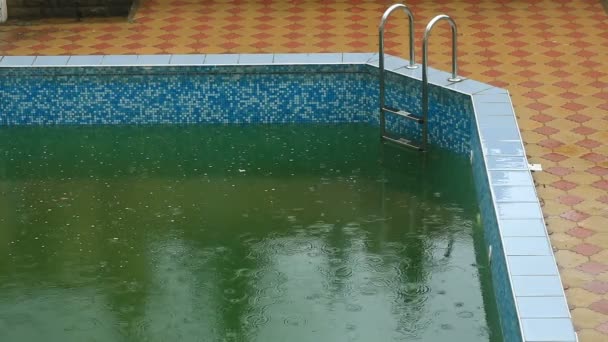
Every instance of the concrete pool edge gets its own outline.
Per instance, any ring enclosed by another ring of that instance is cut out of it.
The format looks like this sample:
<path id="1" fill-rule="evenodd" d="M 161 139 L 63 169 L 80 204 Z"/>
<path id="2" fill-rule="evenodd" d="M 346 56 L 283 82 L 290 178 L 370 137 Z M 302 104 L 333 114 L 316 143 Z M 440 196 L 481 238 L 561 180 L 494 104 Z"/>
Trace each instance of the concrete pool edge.
<path id="1" fill-rule="evenodd" d="M 472 141 L 478 139 L 470 148 L 480 151 L 471 157 L 480 162 L 483 179 L 475 178 L 476 183 L 485 181 L 491 205 L 484 215 L 494 217 L 498 239 L 496 248 L 491 252 L 495 258 L 499 254 L 504 257 L 509 289 L 502 289 L 510 293 L 518 319 L 517 326 L 519 336 L 505 336 L 505 341 L 576 341 L 560 277 L 545 226 L 544 220 L 529 168 L 510 97 L 506 90 L 472 80 L 454 83 L 448 81 L 449 74 L 430 68 L 429 73 L 431 84 L 469 96 L 473 107 L 474 116 Z M 329 53 L 325 54 L 250 54 L 228 55 L 127 55 L 111 56 L 7 56 L 0 59 L 0 68 L 120 67 L 218 66 L 291 65 L 337 65 L 360 64 L 377 68 L 377 53 Z M 406 69 L 407 61 L 397 57 L 387 56 L 386 70 L 420 82 L 422 69 Z M 497 295 L 497 301 L 504 300 Z"/>

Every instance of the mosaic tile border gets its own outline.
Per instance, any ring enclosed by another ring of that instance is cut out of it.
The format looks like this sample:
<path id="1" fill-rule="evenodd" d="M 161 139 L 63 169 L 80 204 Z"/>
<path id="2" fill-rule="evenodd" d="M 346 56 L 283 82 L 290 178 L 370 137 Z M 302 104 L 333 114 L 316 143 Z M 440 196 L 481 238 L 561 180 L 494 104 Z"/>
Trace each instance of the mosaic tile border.
<path id="1" fill-rule="evenodd" d="M 573 342 L 577 340 L 572 324 L 564 293 L 526 157 L 509 94 L 506 90 L 468 79 L 456 84 L 448 81 L 449 74 L 429 68 L 429 78 L 439 97 L 448 94 L 460 94 L 470 99 L 471 105 L 465 105 L 461 111 L 470 112 L 473 119 L 470 125 L 470 143 L 466 142 L 470 150 L 486 233 L 486 241 L 491 248 L 493 276 L 505 341 L 522 341 L 531 342 L 550 341 Z M 377 70 L 377 53 L 358 53 L 352 54 L 330 53 L 326 54 L 250 54 L 228 55 L 140 55 L 100 56 L 9 56 L 0 58 L 0 71 L 11 72 L 20 69 L 41 73 L 47 72 L 56 73 L 57 69 L 71 68 L 77 72 L 97 73 L 106 68 L 114 71 L 118 68 L 133 67 L 132 71 L 142 71 L 157 67 L 181 67 L 206 66 L 210 67 L 287 65 L 327 66 L 362 65 Z M 391 75 L 404 76 L 403 80 L 421 82 L 421 69 L 406 69 L 407 61 L 393 56 L 387 56 L 385 66 Z"/>

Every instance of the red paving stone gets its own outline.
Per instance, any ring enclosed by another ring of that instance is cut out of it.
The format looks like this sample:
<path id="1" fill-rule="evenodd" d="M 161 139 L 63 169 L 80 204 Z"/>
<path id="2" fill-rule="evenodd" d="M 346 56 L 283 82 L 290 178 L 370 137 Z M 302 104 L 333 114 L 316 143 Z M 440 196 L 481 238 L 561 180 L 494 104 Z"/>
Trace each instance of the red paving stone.
<path id="1" fill-rule="evenodd" d="M 560 217 L 561 217 L 574 222 L 579 222 L 584 220 L 590 216 L 590 215 L 581 212 L 576 210 L 571 210 L 561 214 Z"/>
<path id="2" fill-rule="evenodd" d="M 573 195 L 563 195 L 558 198 L 558 201 L 563 204 L 570 206 L 575 205 L 583 201 L 583 198 Z"/>
<path id="3" fill-rule="evenodd" d="M 546 169 L 546 172 L 553 174 L 557 176 L 565 176 L 575 171 L 571 170 L 573 169 L 563 167 L 555 166 Z"/>
<path id="4" fill-rule="evenodd" d="M 608 293 L 608 282 L 607 282 L 595 280 L 584 285 L 583 287 L 588 291 L 603 295 L 604 294 Z"/>
<path id="5" fill-rule="evenodd" d="M 595 232 L 591 230 L 584 228 L 580 227 L 576 227 L 567 231 L 567 234 L 577 238 L 582 239 L 586 238 L 594 234 Z"/>
<path id="6" fill-rule="evenodd" d="M 568 181 L 564 180 L 560 180 L 555 182 L 554 182 L 550 185 L 553 187 L 562 190 L 567 191 L 565 190 L 570 190 L 576 187 L 577 185 L 578 184 Z"/>
<path id="7" fill-rule="evenodd" d="M 572 250 L 577 253 L 586 256 L 590 256 L 596 254 L 602 250 L 602 248 L 598 247 L 598 246 L 586 243 L 584 243 L 574 247 Z"/>
<path id="8" fill-rule="evenodd" d="M 602 264 L 603 263 L 592 262 L 588 262 L 578 266 L 577 269 L 578 269 L 584 272 L 594 275 L 598 275 L 608 270 L 608 265 Z"/>
<path id="9" fill-rule="evenodd" d="M 608 315 L 608 300 L 604 299 L 603 299 L 593 303 L 588 307 L 593 310 L 601 313 L 605 315 Z"/>

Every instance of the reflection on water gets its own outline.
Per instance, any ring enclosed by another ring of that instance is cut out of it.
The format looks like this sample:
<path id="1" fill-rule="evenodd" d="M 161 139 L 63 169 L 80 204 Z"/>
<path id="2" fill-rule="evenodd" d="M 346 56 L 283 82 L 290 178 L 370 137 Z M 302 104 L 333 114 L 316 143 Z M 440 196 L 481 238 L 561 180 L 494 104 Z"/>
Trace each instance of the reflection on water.
<path id="1" fill-rule="evenodd" d="M 499 341 L 484 257 L 475 253 L 474 245 L 480 231 L 468 163 L 461 158 L 435 150 L 425 155 L 378 144 L 375 128 L 357 125 L 301 126 L 74 127 L 2 128 L 0 134 L 0 217 L 0 341 L 9 341 L 415 341 Z"/>

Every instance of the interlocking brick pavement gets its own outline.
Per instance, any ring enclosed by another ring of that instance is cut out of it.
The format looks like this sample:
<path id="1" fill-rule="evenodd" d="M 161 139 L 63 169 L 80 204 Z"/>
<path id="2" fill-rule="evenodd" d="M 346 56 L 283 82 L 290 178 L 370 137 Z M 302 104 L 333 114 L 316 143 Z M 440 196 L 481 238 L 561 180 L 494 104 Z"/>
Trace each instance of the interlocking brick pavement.
<path id="1" fill-rule="evenodd" d="M 431 17 L 442 12 L 451 15 L 459 26 L 459 62 L 462 74 L 510 90 L 530 161 L 543 164 L 545 171 L 534 175 L 558 261 L 581 342 L 608 341 L 608 186 L 608 18 L 598 0 L 541 0 L 519 1 L 495 0 L 431 1 L 413 0 L 408 2 L 416 17 L 416 36 L 419 43 L 425 25 Z M 32 23 L 9 23 L 0 27 L 0 53 L 6 55 L 217 53 L 326 52 L 368 52 L 377 50 L 377 25 L 382 12 L 393 2 L 378 0 L 250 0 L 144 0 L 132 24 L 121 19 L 54 20 Z M 386 40 L 387 52 L 407 57 L 407 29 L 405 16 L 396 12 L 387 29 Z M 435 29 L 429 48 L 431 65 L 448 71 L 450 65 L 449 30 L 445 27 Z M 420 43 L 416 56 L 420 61 Z"/>

